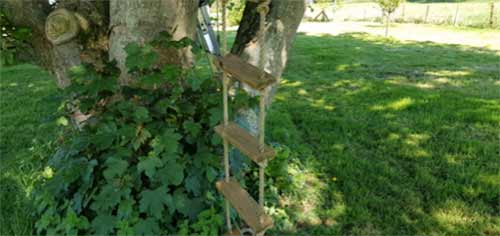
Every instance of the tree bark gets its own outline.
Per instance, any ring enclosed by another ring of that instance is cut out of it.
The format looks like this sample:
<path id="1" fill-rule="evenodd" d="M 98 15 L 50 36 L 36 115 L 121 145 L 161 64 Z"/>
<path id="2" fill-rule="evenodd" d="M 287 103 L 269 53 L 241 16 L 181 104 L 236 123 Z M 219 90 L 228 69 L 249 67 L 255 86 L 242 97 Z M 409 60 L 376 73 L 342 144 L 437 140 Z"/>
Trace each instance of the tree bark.
<path id="1" fill-rule="evenodd" d="M 130 77 L 125 66 L 126 54 L 123 47 L 132 42 L 137 42 L 141 44 L 151 40 L 160 32 L 165 31 L 172 35 L 174 40 L 179 40 L 185 37 L 194 39 L 196 31 L 197 14 L 198 4 L 198 0 L 129 0 L 125 1 L 121 0 L 110 0 L 110 6 L 111 22 L 110 49 L 109 53 L 110 59 L 115 59 L 122 72 L 120 81 L 124 84 L 130 82 Z M 165 64 L 177 64 L 186 67 L 190 67 L 192 63 L 192 55 L 190 49 L 182 49 L 180 50 L 165 50 L 160 53 L 160 63 Z"/>
<path id="2" fill-rule="evenodd" d="M 246 5 L 236 39 L 231 51 L 233 54 L 238 55 L 248 62 L 255 66 L 264 65 L 264 70 L 278 78 L 278 82 L 270 88 L 266 103 L 269 107 L 277 90 L 280 78 L 285 68 L 290 52 L 291 47 L 299 25 L 305 12 L 307 4 L 305 0 L 290 1 L 274 0 L 270 4 L 270 10 L 266 18 L 266 37 L 262 39 L 258 37 L 260 18 L 256 8 L 258 4 L 250 2 Z M 257 115 L 258 111 L 255 109 L 240 111 L 237 120 L 249 129 L 251 133 L 256 134 L 258 129 Z M 262 46 L 265 47 L 264 63 L 259 63 L 259 56 L 262 51 Z M 256 92 L 246 88 L 244 88 L 252 94 Z"/>
<path id="3" fill-rule="evenodd" d="M 258 37 L 260 19 L 256 8 L 258 4 L 250 2 L 247 3 L 235 41 L 231 51 L 233 54 L 238 55 L 248 62 L 256 66 L 259 66 L 259 54 L 261 53 L 262 45 L 266 48 L 266 52 L 264 64 L 264 69 L 277 78 L 280 78 L 285 68 L 292 44 L 298 28 L 306 9 L 306 1 L 302 0 L 296 1 L 291 1 L 273 0 L 270 5 L 270 10 L 266 18 L 266 36 L 263 40 Z M 275 93 L 277 85 L 273 86 L 271 94 Z M 273 96 L 269 96 L 271 101 Z"/>
<path id="4" fill-rule="evenodd" d="M 0 3 L 1 7 L 5 9 L 8 19 L 18 26 L 25 26 L 32 29 L 32 38 L 31 42 L 41 66 L 48 69 L 56 75 L 56 82 L 59 87 L 63 88 L 69 85 L 68 72 L 71 66 L 79 65 L 82 61 L 81 55 L 85 52 L 88 55 L 94 55 L 94 60 L 84 60 L 84 62 L 92 63 L 97 61 L 96 57 L 101 54 L 96 52 L 96 47 L 92 47 L 96 35 L 101 35 L 106 32 L 107 24 L 103 18 L 106 14 L 106 2 L 95 2 L 91 0 L 58 0 L 58 9 L 67 8 L 72 14 L 76 12 L 84 18 L 88 18 L 91 26 L 105 26 L 103 27 L 91 27 L 95 30 L 87 34 L 86 40 L 75 39 L 55 44 L 47 39 L 46 35 L 48 23 L 46 21 L 50 14 L 55 9 L 45 0 L 33 0 L 29 1 L 25 0 L 21 1 L 17 0 L 7 0 Z M 101 47 L 101 52 L 106 49 Z"/>

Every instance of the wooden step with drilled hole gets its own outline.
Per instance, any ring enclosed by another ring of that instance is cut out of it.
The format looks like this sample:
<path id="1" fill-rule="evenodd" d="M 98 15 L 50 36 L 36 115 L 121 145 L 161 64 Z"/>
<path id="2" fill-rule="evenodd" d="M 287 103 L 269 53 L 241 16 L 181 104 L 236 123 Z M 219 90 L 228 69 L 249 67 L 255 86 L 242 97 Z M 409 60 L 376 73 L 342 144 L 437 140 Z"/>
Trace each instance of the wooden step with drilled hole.
<path id="1" fill-rule="evenodd" d="M 234 79 L 248 85 L 254 89 L 261 90 L 275 83 L 278 80 L 270 74 L 244 61 L 239 57 L 232 54 L 228 54 L 223 57 L 217 57 L 217 63 L 220 68 Z"/>
<path id="2" fill-rule="evenodd" d="M 233 229 L 234 230 L 225 233 L 224 235 L 227 236 L 241 236 L 241 234 L 239 230 Z"/>
<path id="3" fill-rule="evenodd" d="M 229 122 L 227 126 L 225 126 L 222 124 L 216 127 L 215 128 L 216 133 L 221 136 L 221 138 L 226 140 L 232 145 L 246 155 L 257 164 L 260 164 L 265 161 L 272 159 L 275 155 L 274 151 L 270 146 L 265 145 L 263 153 L 259 149 L 258 139 L 250 134 L 249 132 L 242 128 L 234 122 Z"/>
<path id="4" fill-rule="evenodd" d="M 256 234 L 260 233 L 268 229 L 273 226 L 273 221 L 271 217 L 265 214 L 264 210 L 244 189 L 240 186 L 238 182 L 232 180 L 228 182 L 222 181 L 217 181 L 216 186 L 217 190 L 225 197 L 236 210 L 242 219 L 254 230 Z"/>

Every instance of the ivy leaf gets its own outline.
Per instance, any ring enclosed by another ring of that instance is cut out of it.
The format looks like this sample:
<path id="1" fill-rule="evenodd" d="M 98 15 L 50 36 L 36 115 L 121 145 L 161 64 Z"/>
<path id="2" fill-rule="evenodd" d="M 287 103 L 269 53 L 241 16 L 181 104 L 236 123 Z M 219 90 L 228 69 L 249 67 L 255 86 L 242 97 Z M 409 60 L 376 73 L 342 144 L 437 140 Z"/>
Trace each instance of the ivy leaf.
<path id="1" fill-rule="evenodd" d="M 171 83 L 175 83 L 181 74 L 182 70 L 180 66 L 171 64 L 168 64 L 163 67 L 161 72 L 165 77 L 167 81 Z"/>
<path id="2" fill-rule="evenodd" d="M 132 236 L 134 235 L 134 231 L 132 227 L 130 227 L 129 222 L 125 220 L 124 220 L 117 222 L 117 235 L 120 236 Z"/>
<path id="3" fill-rule="evenodd" d="M 201 129 L 201 125 L 190 120 L 186 121 L 183 124 L 184 129 L 190 133 L 193 137 L 197 137 Z"/>
<path id="4" fill-rule="evenodd" d="M 210 127 L 212 127 L 218 124 L 222 119 L 222 110 L 219 108 L 213 108 L 209 109 L 209 111 L 210 116 L 209 119 L 209 123 Z"/>
<path id="5" fill-rule="evenodd" d="M 206 171 L 206 175 L 207 179 L 209 182 L 213 182 L 216 178 L 218 173 L 217 172 L 213 167 L 208 167 Z"/>
<path id="6" fill-rule="evenodd" d="M 151 137 L 151 133 L 147 130 L 143 128 L 139 130 L 138 133 L 135 138 L 133 142 L 133 146 L 134 150 L 138 150 L 140 146 L 146 142 L 146 140 L 150 138 Z"/>
<path id="7" fill-rule="evenodd" d="M 207 78 L 203 77 L 191 76 L 187 81 L 188 83 L 191 87 L 193 91 L 198 91 L 205 80 Z"/>
<path id="8" fill-rule="evenodd" d="M 101 190 L 98 195 L 94 197 L 94 201 L 95 200 L 92 204 L 91 209 L 104 212 L 114 208 L 118 203 L 120 203 L 122 196 L 127 196 L 131 193 L 129 188 L 119 189 L 121 188 L 116 188 L 111 184 L 105 184 L 101 189 Z"/>
<path id="9" fill-rule="evenodd" d="M 144 220 L 141 219 L 134 227 L 135 235 L 147 236 L 154 235 L 158 235 L 160 232 L 160 228 L 158 222 L 158 221 L 153 218 L 148 218 Z"/>
<path id="10" fill-rule="evenodd" d="M 146 69 L 152 66 L 158 60 L 158 55 L 154 52 L 152 47 L 149 44 L 141 48 L 136 42 L 128 44 L 125 48 L 125 50 L 127 53 L 126 63 L 125 64 L 127 68 L 131 70 L 142 69 Z"/>
<path id="11" fill-rule="evenodd" d="M 147 122 L 151 120 L 148 109 L 144 107 L 140 106 L 139 106 L 135 108 L 134 113 L 134 120 L 138 123 L 142 123 Z"/>
<path id="12" fill-rule="evenodd" d="M 85 216 L 78 217 L 76 213 L 74 212 L 72 208 L 68 208 L 66 215 L 63 219 L 60 226 L 64 226 L 65 230 L 65 235 L 77 235 L 78 229 L 86 229 L 89 227 L 89 223 L 85 217 Z"/>
<path id="13" fill-rule="evenodd" d="M 162 184 L 171 185 L 177 186 L 181 184 L 184 178 L 184 165 L 175 162 L 171 163 L 169 162 L 165 167 L 158 171 L 158 177 L 160 180 Z"/>
<path id="14" fill-rule="evenodd" d="M 157 157 L 153 156 L 149 156 L 147 157 L 141 157 L 138 166 L 139 173 L 145 172 L 146 176 L 147 176 L 151 179 L 153 179 L 156 172 L 156 169 L 163 166 L 163 162 Z"/>
<path id="15" fill-rule="evenodd" d="M 164 208 L 167 204 L 167 200 L 166 196 L 168 195 L 166 186 L 161 186 L 154 190 L 146 190 L 142 191 L 141 195 L 140 206 L 140 212 L 145 212 L 149 215 L 159 219 L 162 217 L 162 212 Z"/>
<path id="16" fill-rule="evenodd" d="M 201 188 L 200 181 L 198 175 L 190 175 L 186 180 L 185 186 L 188 191 L 196 195 L 197 196 L 199 196 L 201 192 Z"/>
<path id="17" fill-rule="evenodd" d="M 98 215 L 92 222 L 92 224 L 91 224 L 94 229 L 96 235 L 108 235 L 112 233 L 116 222 L 117 221 L 115 216 L 109 215 Z"/>
<path id="18" fill-rule="evenodd" d="M 108 181 L 112 180 L 113 178 L 122 176 L 124 174 L 128 167 L 128 162 L 115 157 L 110 157 L 112 158 L 107 159 L 105 163 L 106 167 L 107 166 L 106 170 L 104 170 L 103 175 Z"/>
<path id="19" fill-rule="evenodd" d="M 152 141 L 151 146 L 153 147 L 155 154 L 159 155 L 163 152 L 167 155 L 172 155 L 177 154 L 178 150 L 178 142 L 181 138 L 182 136 L 177 133 L 176 133 L 174 129 L 167 129 L 163 134 L 157 137 Z"/>
<path id="20" fill-rule="evenodd" d="M 132 215 L 133 210 L 133 206 L 135 203 L 136 202 L 132 199 L 125 199 L 127 200 L 122 200 L 118 208 L 117 216 L 121 219 L 126 219 Z"/>
<path id="21" fill-rule="evenodd" d="M 189 210 L 189 204 L 188 206 L 189 200 L 186 193 L 181 189 L 177 189 L 174 193 L 173 197 L 173 201 L 175 205 L 175 209 L 179 212 L 185 216 L 188 216 Z"/>

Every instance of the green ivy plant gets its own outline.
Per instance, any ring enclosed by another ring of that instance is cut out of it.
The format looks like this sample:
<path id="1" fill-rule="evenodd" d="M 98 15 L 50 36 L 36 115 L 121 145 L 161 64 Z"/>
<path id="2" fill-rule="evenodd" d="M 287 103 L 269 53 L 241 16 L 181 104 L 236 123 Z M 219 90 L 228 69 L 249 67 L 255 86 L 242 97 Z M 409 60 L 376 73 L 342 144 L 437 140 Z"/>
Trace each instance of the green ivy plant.
<path id="1" fill-rule="evenodd" d="M 38 208 L 39 219 L 36 223 L 36 233 L 50 235 L 68 234 L 75 235 L 83 234 L 110 235 L 202 234 L 209 235 L 218 234 L 222 224 L 222 200 L 215 191 L 214 182 L 221 177 L 220 148 L 221 140 L 214 135 L 213 127 L 221 121 L 222 96 L 216 80 L 196 77 L 196 71 L 185 71 L 174 65 L 159 65 L 155 47 L 183 48 L 193 43 L 188 39 L 173 42 L 168 34 L 161 34 L 161 39 L 145 45 L 129 44 L 126 48 L 128 55 L 126 63 L 130 73 L 137 80 L 129 85 L 119 86 L 118 79 L 119 72 L 111 62 L 103 72 L 98 73 L 89 66 L 80 66 L 72 69 L 72 85 L 65 91 L 68 97 L 62 107 L 68 108 L 68 116 L 60 119 L 60 124 L 69 124 L 71 111 L 76 107 L 83 113 L 93 115 L 81 126 L 66 125 L 64 134 L 59 139 L 60 143 L 57 152 L 49 159 L 50 173 L 35 193 L 36 204 Z"/>
<path id="2" fill-rule="evenodd" d="M 33 195 L 37 208 L 36 235 L 168 235 L 219 235 L 223 227 L 223 198 L 216 192 L 214 184 L 217 179 L 223 178 L 221 140 L 212 130 L 222 119 L 222 95 L 220 91 L 220 83 L 217 79 L 203 78 L 195 69 L 185 70 L 176 65 L 161 65 L 157 51 L 161 48 L 197 48 L 189 38 L 174 41 L 169 34 L 161 33 L 157 39 L 144 45 L 132 43 L 125 47 L 128 56 L 125 64 L 134 80 L 126 85 L 120 85 L 118 79 L 120 72 L 112 62 L 98 72 L 90 66 L 84 65 L 71 69 L 72 84 L 64 91 L 66 98 L 61 106 L 61 112 L 66 115 L 56 121 L 64 128 L 56 142 L 57 150 L 48 160 L 48 166 L 43 173 L 43 177 Z M 272 192 L 268 196 L 269 206 L 276 209 L 279 195 L 285 191 L 291 191 L 293 183 L 287 173 L 289 148 L 277 145 L 278 156 L 270 164 L 266 171 L 268 188 Z M 257 106 L 257 98 L 251 98 L 241 91 L 237 91 L 230 101 L 230 116 L 238 109 Z M 246 168 L 239 178 L 243 183 L 246 178 L 251 188 L 256 189 L 256 168 Z M 81 124 L 75 124 L 70 117 L 76 109 L 92 116 Z"/>

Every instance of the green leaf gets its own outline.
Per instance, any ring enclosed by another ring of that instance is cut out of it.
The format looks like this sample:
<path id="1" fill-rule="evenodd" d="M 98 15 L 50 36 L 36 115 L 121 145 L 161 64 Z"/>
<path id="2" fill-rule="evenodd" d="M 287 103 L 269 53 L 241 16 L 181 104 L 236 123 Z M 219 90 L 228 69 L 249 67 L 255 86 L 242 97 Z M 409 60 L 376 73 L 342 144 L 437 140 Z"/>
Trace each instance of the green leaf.
<path id="1" fill-rule="evenodd" d="M 180 66 L 176 65 L 168 64 L 163 67 L 161 72 L 166 79 L 166 81 L 172 83 L 176 83 L 181 74 L 182 70 Z"/>
<path id="2" fill-rule="evenodd" d="M 156 235 L 160 234 L 160 228 L 158 222 L 158 221 L 153 218 L 148 218 L 144 220 L 141 219 L 134 227 L 135 235 L 147 236 Z"/>
<path id="3" fill-rule="evenodd" d="M 136 42 L 128 44 L 125 48 L 125 50 L 127 53 L 126 64 L 125 62 L 126 67 L 133 71 L 134 70 L 139 69 L 143 70 L 148 68 L 155 64 L 158 58 L 158 56 L 151 46 L 147 45 L 141 48 Z"/>
<path id="4" fill-rule="evenodd" d="M 61 117 L 57 119 L 57 124 L 63 126 L 67 126 L 69 123 L 68 119 L 65 117 Z"/>
<path id="5" fill-rule="evenodd" d="M 151 137 L 151 133 L 147 130 L 143 128 L 143 129 L 140 130 L 133 141 L 133 146 L 134 150 L 138 150 L 142 144 L 143 144 Z"/>
<path id="6" fill-rule="evenodd" d="M 164 185 L 154 190 L 146 190 L 142 191 L 141 196 L 140 204 L 139 209 L 140 207 L 140 212 L 144 212 L 151 216 L 152 216 L 158 219 L 162 218 L 162 212 L 168 201 L 167 200 L 166 196 L 168 196 L 167 189 Z"/>
<path id="7" fill-rule="evenodd" d="M 198 133 L 199 135 L 201 129 L 201 125 L 190 120 L 186 121 L 183 124 L 184 129 L 191 135 L 194 137 L 198 136 Z"/>
<path id="8" fill-rule="evenodd" d="M 189 204 L 188 206 L 189 200 L 186 193 L 181 189 L 177 189 L 174 193 L 173 197 L 173 201 L 175 205 L 175 209 L 179 212 L 185 216 L 188 216 L 189 210 Z"/>
<path id="9" fill-rule="evenodd" d="M 98 215 L 92 222 L 92 226 L 96 235 L 107 235 L 112 234 L 114 227 L 116 223 L 116 217 L 111 215 Z"/>
<path id="10" fill-rule="evenodd" d="M 117 235 L 120 236 L 134 236 L 134 229 L 131 227 L 130 226 L 128 221 L 124 220 L 117 222 Z"/>
<path id="11" fill-rule="evenodd" d="M 190 76 L 187 81 L 188 83 L 191 87 L 193 91 L 198 91 L 203 83 L 206 79 L 205 77 L 200 77 Z"/>
<path id="12" fill-rule="evenodd" d="M 129 218 L 132 214 L 133 210 L 133 205 L 134 207 L 135 201 L 132 199 L 125 199 L 127 200 L 122 200 L 118 208 L 117 216 L 121 219 L 125 219 Z"/>
<path id="13" fill-rule="evenodd" d="M 209 123 L 210 127 L 213 127 L 219 123 L 222 119 L 222 112 L 221 108 L 211 108 L 209 111 L 210 116 L 209 119 Z"/>
<path id="14" fill-rule="evenodd" d="M 163 166 L 163 162 L 158 158 L 154 156 L 149 156 L 147 157 L 140 157 L 140 160 L 138 165 L 138 169 L 139 173 L 145 172 L 146 176 L 148 176 L 152 181 L 156 172 L 156 169 Z"/>
<path id="15" fill-rule="evenodd" d="M 206 176 L 209 182 L 213 182 L 216 178 L 218 173 L 217 172 L 213 167 L 208 167 L 206 170 Z"/>
<path id="16" fill-rule="evenodd" d="M 138 123 L 142 123 L 147 122 L 151 120 L 148 109 L 144 107 L 140 106 L 138 107 L 136 107 L 134 111 L 134 120 Z"/>
<path id="17" fill-rule="evenodd" d="M 159 154 L 163 153 L 168 156 L 174 155 L 177 154 L 178 150 L 178 141 L 183 137 L 177 133 L 176 133 L 174 129 L 167 129 L 163 134 L 158 137 L 157 137 L 152 141 L 151 146 L 153 147 L 155 154 L 159 155 Z"/>
<path id="18" fill-rule="evenodd" d="M 116 177 L 121 177 L 125 172 L 128 168 L 128 162 L 124 160 L 122 160 L 116 157 L 111 157 L 106 160 L 105 165 L 107 166 L 106 170 L 103 171 L 103 176 L 109 181 L 115 178 Z"/>
<path id="19" fill-rule="evenodd" d="M 187 178 L 186 181 L 185 185 L 187 190 L 191 192 L 197 196 L 201 193 L 201 189 L 200 181 L 198 175 L 192 175 Z"/>
<path id="20" fill-rule="evenodd" d="M 165 167 L 158 171 L 158 178 L 162 184 L 171 185 L 177 186 L 181 184 L 184 178 L 184 165 L 174 162 L 169 162 Z"/>
<path id="21" fill-rule="evenodd" d="M 114 208 L 121 201 L 122 197 L 127 197 L 130 193 L 130 189 L 126 188 L 117 188 L 112 185 L 114 184 L 105 184 L 101 189 L 101 190 L 98 195 L 95 196 L 91 208 L 92 209 L 96 211 L 100 211 L 103 212 L 108 211 Z"/>

